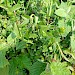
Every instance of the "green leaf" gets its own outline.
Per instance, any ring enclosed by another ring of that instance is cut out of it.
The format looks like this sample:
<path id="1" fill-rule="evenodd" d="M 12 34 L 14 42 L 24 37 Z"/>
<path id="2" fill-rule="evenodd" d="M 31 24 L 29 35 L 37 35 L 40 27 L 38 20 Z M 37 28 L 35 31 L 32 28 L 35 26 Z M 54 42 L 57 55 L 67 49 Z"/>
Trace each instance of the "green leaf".
<path id="1" fill-rule="evenodd" d="M 31 67 L 32 63 L 30 59 L 29 57 L 28 59 L 28 56 L 24 54 L 23 54 L 19 55 L 19 56 L 14 58 L 9 61 L 10 62 L 9 69 L 9 75 L 20 75 L 23 71 L 23 69 L 27 69 L 29 71 Z M 19 71 L 22 70 L 21 72 Z M 25 74 L 25 73 L 24 72 L 24 74 Z"/>
<path id="2" fill-rule="evenodd" d="M 43 36 L 47 36 L 46 32 L 42 30 L 42 32 Z"/>
<path id="3" fill-rule="evenodd" d="M 13 32 L 15 33 L 16 37 L 17 37 L 21 36 L 19 34 L 19 30 L 17 24 L 15 22 L 14 27 L 14 31 Z"/>
<path id="4" fill-rule="evenodd" d="M 8 62 L 10 62 L 9 69 L 9 75 L 17 75 L 17 66 L 14 59 L 13 59 Z"/>
<path id="5" fill-rule="evenodd" d="M 33 39 L 38 37 L 38 35 L 33 33 L 34 34 L 30 34 L 29 38 L 33 38 Z"/>
<path id="6" fill-rule="evenodd" d="M 67 17 L 67 14 L 65 10 L 61 8 L 60 8 L 56 10 L 55 13 L 57 16 L 63 17 Z"/>
<path id="7" fill-rule="evenodd" d="M 33 44 L 33 41 L 31 40 L 27 40 L 26 44 L 27 43 Z"/>
<path id="8" fill-rule="evenodd" d="M 75 3 L 75 0 L 70 1 L 73 3 Z"/>
<path id="9" fill-rule="evenodd" d="M 3 68 L 10 63 L 8 61 L 5 57 L 5 52 L 4 51 L 0 51 L 0 68 Z"/>
<path id="10" fill-rule="evenodd" d="M 3 4 L 0 4 L 0 7 L 6 10 L 9 16 L 10 14 L 10 16 L 14 14 L 13 13 L 11 9 L 13 9 L 11 7 L 7 7 Z"/>
<path id="11" fill-rule="evenodd" d="M 13 33 L 11 33 L 7 38 L 7 43 L 11 45 L 12 44 L 13 44 L 16 37 L 17 36 Z"/>
<path id="12" fill-rule="evenodd" d="M 44 71 L 39 75 L 52 75 L 51 72 L 50 68 L 50 64 L 47 64 L 45 71 Z"/>
<path id="13" fill-rule="evenodd" d="M 65 22 L 67 21 L 64 21 L 64 19 L 60 20 L 58 22 L 58 27 L 60 28 L 60 32 L 63 32 L 60 34 L 64 37 L 68 36 L 67 35 L 71 30 L 71 25 L 69 21 Z"/>
<path id="14" fill-rule="evenodd" d="M 47 25 L 40 25 L 41 30 L 45 31 L 45 32 L 49 29 Z"/>
<path id="15" fill-rule="evenodd" d="M 64 27 L 64 25 L 65 27 L 64 22 L 65 24 L 64 19 L 60 20 L 58 20 L 58 27 L 61 28 L 59 27 Z"/>
<path id="16" fill-rule="evenodd" d="M 72 5 L 71 8 L 70 13 L 69 11 L 70 18 L 71 18 L 75 19 L 75 5 Z"/>
<path id="17" fill-rule="evenodd" d="M 28 23 L 29 23 L 29 19 L 24 16 L 21 17 L 25 20 L 24 21 L 22 24 L 24 24 L 24 25 Z"/>
<path id="18" fill-rule="evenodd" d="M 72 75 L 75 75 L 75 71 L 72 71 Z"/>
<path id="19" fill-rule="evenodd" d="M 4 42 L 2 43 L 0 43 L 0 52 L 2 50 L 7 51 L 8 49 L 8 45 Z"/>
<path id="20" fill-rule="evenodd" d="M 39 75 L 51 75 L 51 73 L 46 71 L 44 71 Z"/>
<path id="21" fill-rule="evenodd" d="M 0 0 L 0 3 L 3 3 L 4 1 L 5 0 Z"/>
<path id="22" fill-rule="evenodd" d="M 31 67 L 30 71 L 30 75 L 40 75 L 42 72 L 42 70 L 43 72 L 46 66 L 46 64 L 38 61 L 34 63 Z"/>
<path id="23" fill-rule="evenodd" d="M 74 53 L 75 51 L 75 45 L 74 47 L 75 43 L 75 36 L 73 34 L 71 37 L 71 48 Z"/>
<path id="24" fill-rule="evenodd" d="M 17 62 L 21 62 L 20 61 L 22 62 L 18 64 L 22 66 L 22 68 L 27 68 L 25 69 L 30 70 L 32 63 L 30 59 L 29 57 L 28 59 L 28 56 L 24 54 L 23 56 L 23 54 L 19 56 L 17 60 L 21 60 Z"/>
<path id="25" fill-rule="evenodd" d="M 0 7 L 6 10 L 7 12 L 8 10 L 8 9 L 5 5 L 1 4 L 0 3 Z"/>
<path id="26" fill-rule="evenodd" d="M 5 5 L 1 4 L 0 3 L 0 7 L 6 10 L 7 12 L 9 10 Z"/>
<path id="27" fill-rule="evenodd" d="M 0 74 L 3 75 L 9 75 L 9 66 L 5 66 L 7 67 L 0 68 Z"/>
<path id="28" fill-rule="evenodd" d="M 25 48 L 26 42 L 24 41 L 20 41 L 22 42 L 18 42 L 16 45 L 16 50 Z"/>
<path id="29" fill-rule="evenodd" d="M 50 66 L 52 74 L 53 75 L 71 75 L 71 74 L 70 70 L 66 67 L 66 65 L 60 62 L 52 62 Z"/>
<path id="30" fill-rule="evenodd" d="M 35 16 L 35 24 L 39 23 L 38 22 L 38 18 L 39 17 Z"/>
<path id="31" fill-rule="evenodd" d="M 22 8 L 20 4 L 17 4 L 15 5 L 11 8 L 12 12 L 17 10 L 21 8 Z"/>
<path id="32" fill-rule="evenodd" d="M 48 6 L 50 2 L 50 0 L 44 0 L 44 6 L 48 7 Z"/>
<path id="33" fill-rule="evenodd" d="M 68 2 L 62 2 L 60 6 L 58 7 L 63 9 L 67 12 L 69 8 L 69 7 L 67 3 Z"/>
<path id="34" fill-rule="evenodd" d="M 64 37 L 68 35 L 67 34 L 71 31 L 71 26 L 67 25 L 65 25 L 65 31 L 62 36 Z"/>
<path id="35" fill-rule="evenodd" d="M 43 45 L 43 49 L 42 52 L 47 52 L 48 51 L 47 46 L 48 45 Z"/>

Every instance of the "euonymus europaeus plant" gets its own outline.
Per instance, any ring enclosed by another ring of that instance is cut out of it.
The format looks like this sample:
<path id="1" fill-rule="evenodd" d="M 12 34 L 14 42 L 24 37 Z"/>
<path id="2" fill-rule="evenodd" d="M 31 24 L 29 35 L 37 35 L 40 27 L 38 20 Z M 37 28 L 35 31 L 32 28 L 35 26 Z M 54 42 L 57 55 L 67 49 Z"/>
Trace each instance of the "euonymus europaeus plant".
<path id="1" fill-rule="evenodd" d="M 75 0 L 0 0 L 0 74 L 3 75 L 74 75 L 75 73 Z"/>

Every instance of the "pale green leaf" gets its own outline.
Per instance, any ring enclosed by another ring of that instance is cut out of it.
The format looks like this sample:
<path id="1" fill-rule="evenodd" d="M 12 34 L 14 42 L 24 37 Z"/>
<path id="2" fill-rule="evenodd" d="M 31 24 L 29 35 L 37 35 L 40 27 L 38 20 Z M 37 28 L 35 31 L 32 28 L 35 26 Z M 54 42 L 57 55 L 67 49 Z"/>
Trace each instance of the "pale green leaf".
<path id="1" fill-rule="evenodd" d="M 52 62 L 50 66 L 52 74 L 53 75 L 71 75 L 71 74 L 70 70 L 66 67 L 66 65 L 60 62 Z"/>
<path id="2" fill-rule="evenodd" d="M 71 8 L 70 13 L 69 11 L 70 18 L 71 18 L 75 19 L 75 5 L 72 5 Z"/>
<path id="3" fill-rule="evenodd" d="M 63 37 L 67 36 L 67 35 L 71 30 L 71 26 L 67 25 L 63 26 L 65 27 L 65 32 L 63 33 Z"/>
<path id="4" fill-rule="evenodd" d="M 28 23 L 29 23 L 29 19 L 28 19 L 24 16 L 21 17 L 24 19 L 24 23 L 23 21 L 24 25 Z"/>
<path id="5" fill-rule="evenodd" d="M 67 11 L 69 6 L 68 7 L 67 2 L 62 2 L 60 6 L 58 7 L 64 9 L 66 11 Z"/>
<path id="6" fill-rule="evenodd" d="M 71 37 L 71 48 L 74 53 L 75 51 L 75 36 L 73 34 Z"/>
<path id="7" fill-rule="evenodd" d="M 8 51 L 6 50 L 8 50 L 8 46 L 5 42 L 1 42 L 3 43 L 0 43 L 0 50 Z"/>
<path id="8" fill-rule="evenodd" d="M 55 13 L 57 16 L 63 17 L 67 17 L 67 14 L 65 10 L 61 8 L 60 8 L 56 10 Z"/>
<path id="9" fill-rule="evenodd" d="M 17 38 L 18 37 L 20 36 L 19 33 L 18 27 L 16 23 L 14 25 L 14 31 L 13 31 Z"/>
<path id="10" fill-rule="evenodd" d="M 75 3 L 75 0 L 72 0 L 72 3 Z"/>
<path id="11" fill-rule="evenodd" d="M 51 73 L 46 71 L 44 71 L 39 75 L 51 75 Z"/>
<path id="12" fill-rule="evenodd" d="M 39 17 L 35 16 L 35 24 L 39 23 L 38 22 L 38 18 Z"/>
<path id="13" fill-rule="evenodd" d="M 4 1 L 5 0 L 0 0 L 0 3 L 3 3 Z"/>
<path id="14" fill-rule="evenodd" d="M 11 33 L 7 38 L 7 43 L 10 44 L 14 43 L 14 41 L 16 37 L 17 36 L 13 33 Z"/>
<path id="15" fill-rule="evenodd" d="M 65 24 L 64 19 L 60 20 L 58 20 L 58 27 L 61 28 L 59 27 L 64 27 L 64 25 L 65 27 L 64 22 Z"/>

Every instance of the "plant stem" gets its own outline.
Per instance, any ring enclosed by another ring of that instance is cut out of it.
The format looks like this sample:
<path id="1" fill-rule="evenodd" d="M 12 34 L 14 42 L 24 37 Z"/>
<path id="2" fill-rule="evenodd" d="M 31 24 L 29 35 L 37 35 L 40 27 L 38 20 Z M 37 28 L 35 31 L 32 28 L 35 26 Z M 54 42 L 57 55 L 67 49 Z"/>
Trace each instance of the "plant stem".
<path id="1" fill-rule="evenodd" d="M 72 18 L 72 27 L 71 32 L 72 30 L 72 34 L 73 36 L 74 26 L 74 20 Z"/>
<path id="2" fill-rule="evenodd" d="M 5 0 L 5 5 L 7 8 L 7 0 Z"/>
<path id="3" fill-rule="evenodd" d="M 50 5 L 49 16 L 51 16 L 52 9 L 53 1 L 51 0 Z"/>
<path id="4" fill-rule="evenodd" d="M 62 0 L 61 1 L 62 3 Z"/>
<path id="5" fill-rule="evenodd" d="M 56 42 L 57 45 L 62 57 L 67 61 L 69 62 L 69 61 L 65 56 L 62 51 L 58 42 Z"/>

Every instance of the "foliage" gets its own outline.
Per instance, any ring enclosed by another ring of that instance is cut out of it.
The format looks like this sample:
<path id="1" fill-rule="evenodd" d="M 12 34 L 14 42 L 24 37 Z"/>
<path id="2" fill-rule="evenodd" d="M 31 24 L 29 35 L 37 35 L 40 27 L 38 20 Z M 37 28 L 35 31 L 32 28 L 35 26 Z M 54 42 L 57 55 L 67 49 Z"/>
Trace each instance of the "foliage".
<path id="1" fill-rule="evenodd" d="M 0 74 L 5 75 L 58 75 L 74 75 L 75 73 L 75 67 L 74 69 L 75 63 L 75 24 L 75 0 L 53 0 L 0 0 Z M 6 71 L 6 74 L 3 72 Z"/>
<path id="2" fill-rule="evenodd" d="M 46 69 L 43 73 L 42 71 L 41 75 L 71 75 L 70 71 L 67 67 L 67 65 L 64 61 L 63 63 L 57 62 L 52 62 L 50 66 L 50 71 L 49 68 L 48 69 L 48 70 Z M 48 73 L 48 71 L 49 70 L 49 71 Z"/>

